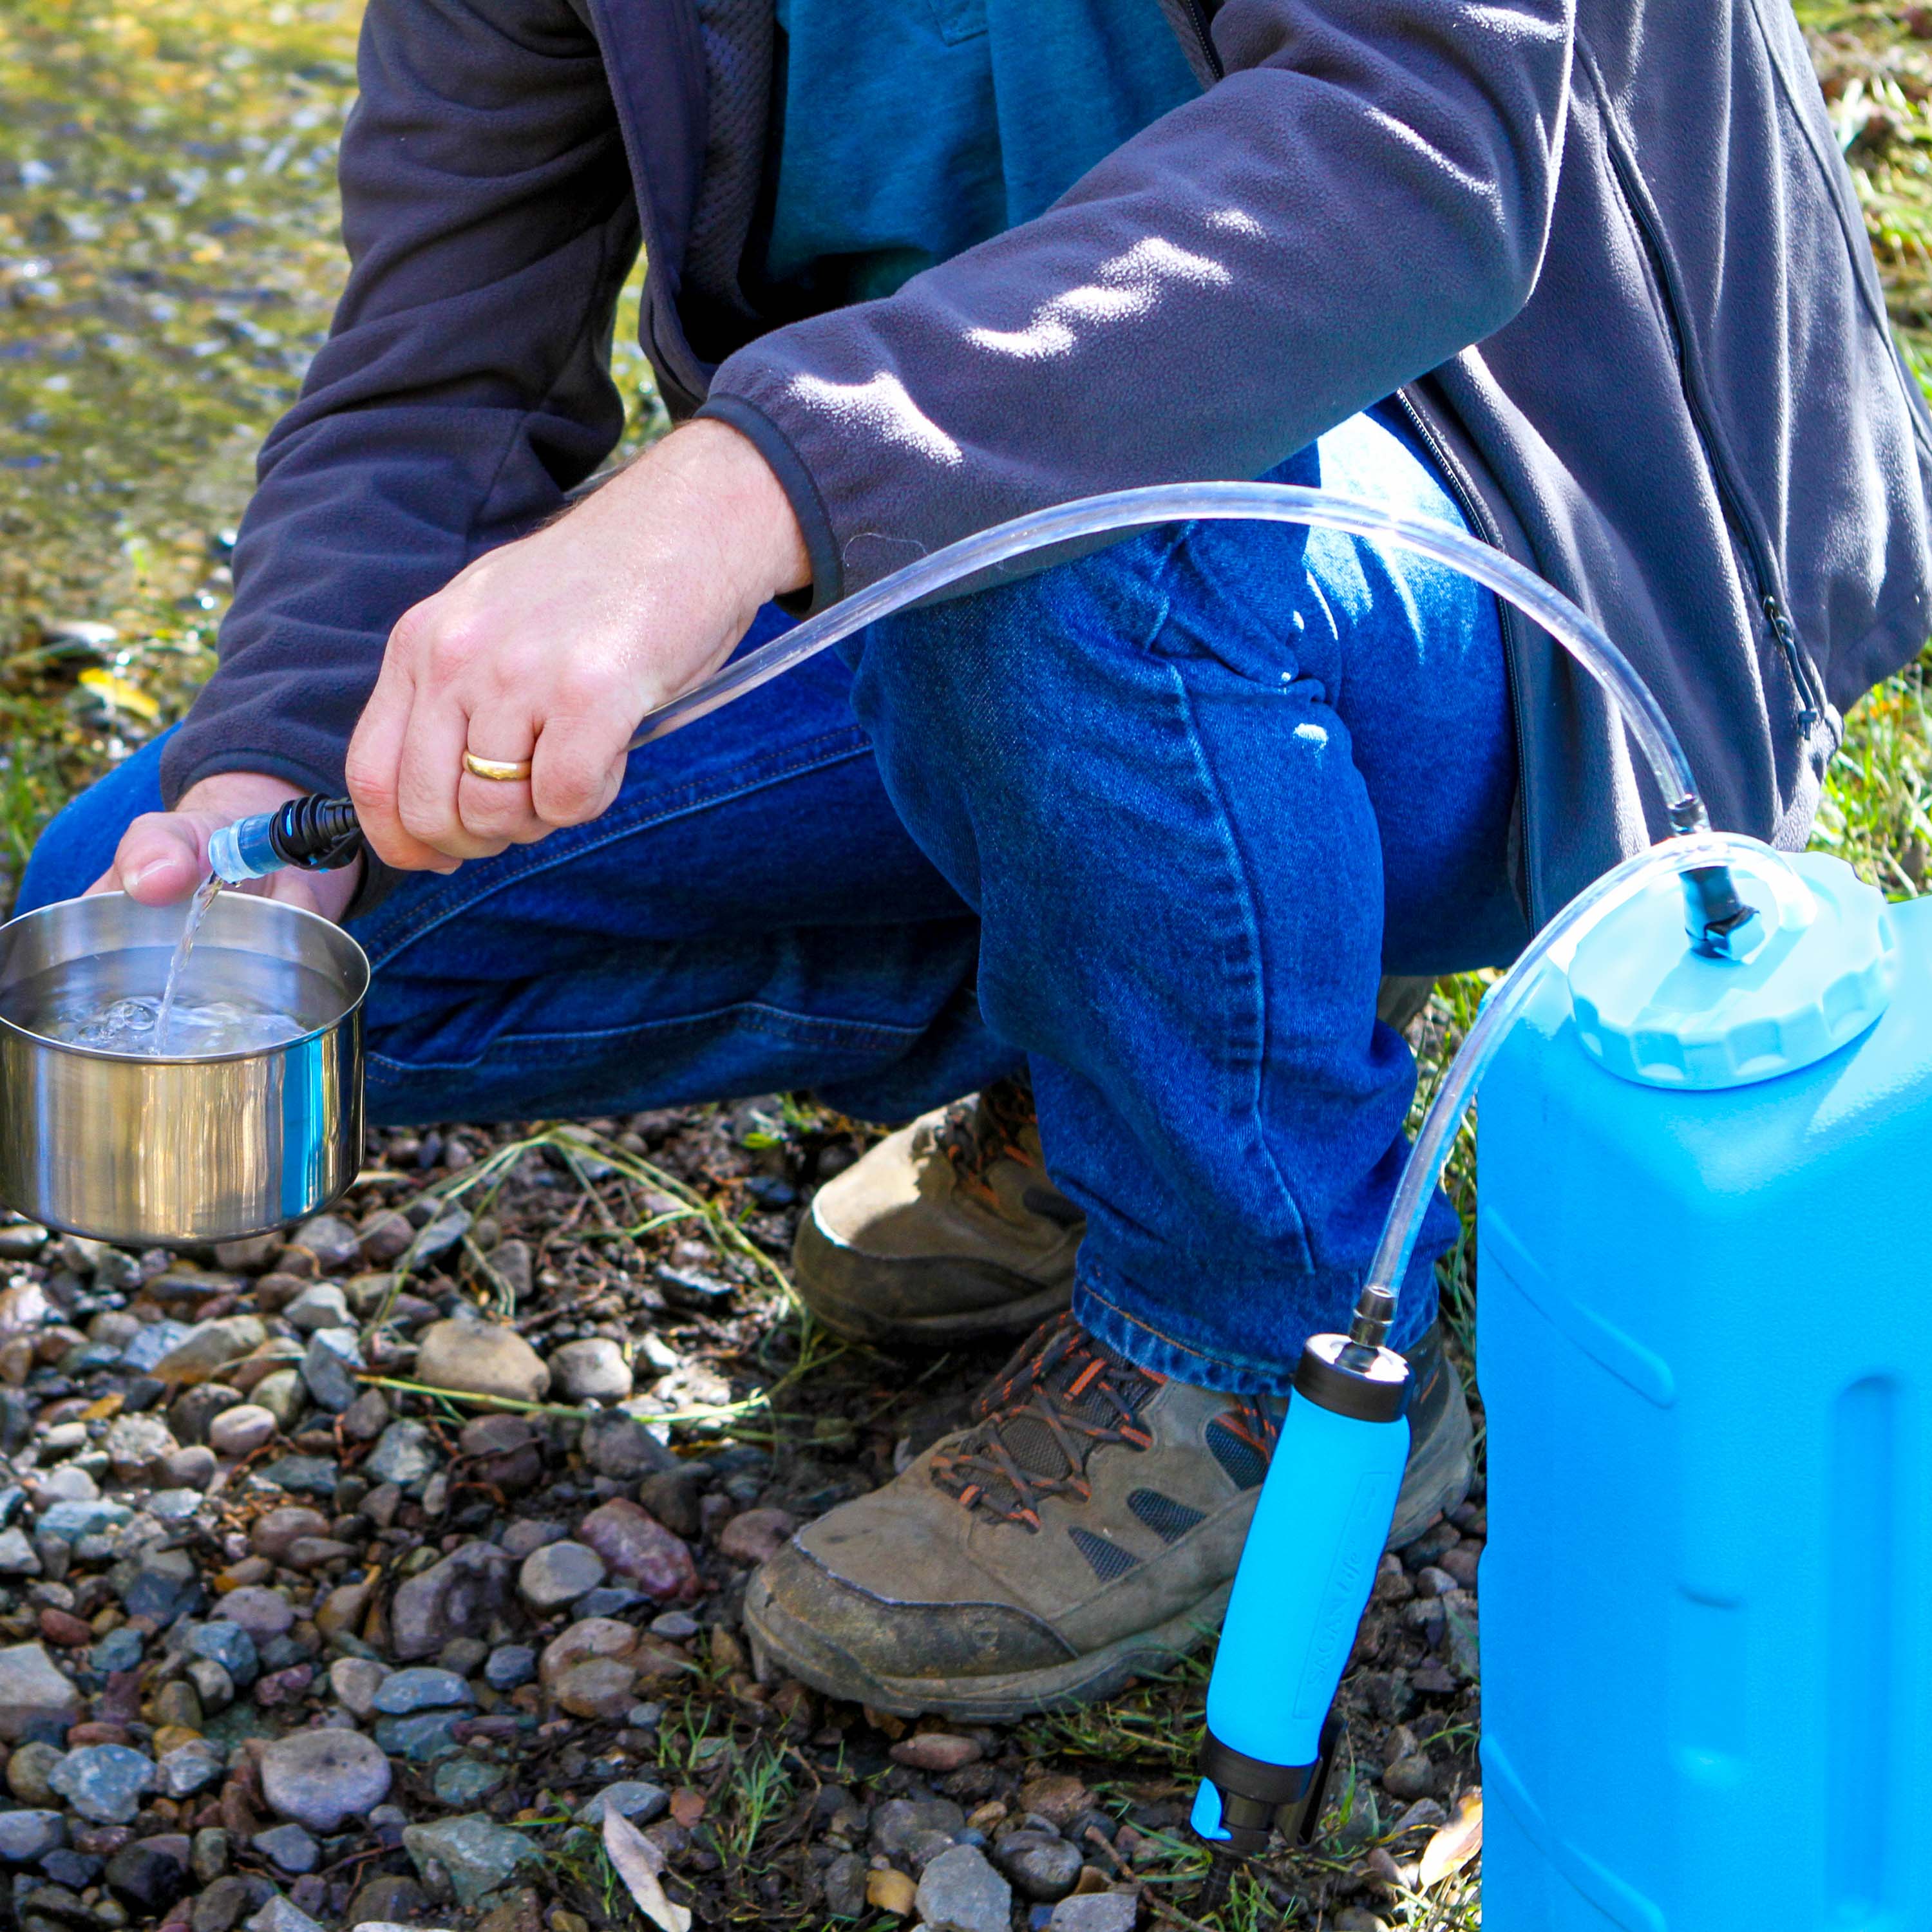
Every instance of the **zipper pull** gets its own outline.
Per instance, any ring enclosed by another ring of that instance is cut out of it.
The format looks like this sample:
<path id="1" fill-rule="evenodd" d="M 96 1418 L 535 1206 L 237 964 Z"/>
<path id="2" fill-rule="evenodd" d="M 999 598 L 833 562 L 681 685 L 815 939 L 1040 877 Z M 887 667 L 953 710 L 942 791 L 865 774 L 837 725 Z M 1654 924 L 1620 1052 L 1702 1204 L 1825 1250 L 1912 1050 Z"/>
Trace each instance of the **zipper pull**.
<path id="1" fill-rule="evenodd" d="M 1821 722 L 1822 714 L 1799 650 L 1794 627 L 1776 595 L 1767 592 L 1762 600 L 1763 612 L 1782 654 L 1800 702 L 1799 723 L 1808 734 Z"/>

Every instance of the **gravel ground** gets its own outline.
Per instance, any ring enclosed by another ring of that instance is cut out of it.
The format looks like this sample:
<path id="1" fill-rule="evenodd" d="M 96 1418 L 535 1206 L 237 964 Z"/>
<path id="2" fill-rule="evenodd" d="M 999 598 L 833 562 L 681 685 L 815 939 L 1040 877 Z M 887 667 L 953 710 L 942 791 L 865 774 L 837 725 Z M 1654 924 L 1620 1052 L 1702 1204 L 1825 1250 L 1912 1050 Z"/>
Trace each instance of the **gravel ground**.
<path id="1" fill-rule="evenodd" d="M 620 1809 L 661 1856 L 664 1894 L 700 1926 L 922 1925 L 974 1932 L 1128 1932 L 1132 1927 L 1474 1924 L 1454 1878 L 1418 1898 L 1417 1862 L 1433 1840 L 1442 1858 L 1474 1777 L 1475 1578 L 1484 1521 L 1478 1497 L 1384 1566 L 1346 1690 L 1349 1756 L 1316 1849 L 1216 1881 L 1184 1830 L 1203 1676 L 1198 1663 L 1103 1706 L 1000 1729 L 912 1725 L 754 1676 L 740 1614 L 751 1569 L 794 1525 L 890 1478 L 901 1443 L 956 1414 L 997 1358 L 898 1361 L 837 1342 L 800 1317 L 782 1274 L 799 1206 L 861 1149 L 850 1124 L 776 1100 L 575 1127 L 372 1136 L 365 1170 L 339 1208 L 293 1234 L 194 1254 L 131 1254 L 13 1222 L 0 1238 L 0 1729 L 8 1810 L 0 1810 L 0 1905 L 26 1932 L 155 1925 L 279 1932 L 375 1924 L 565 1932 L 641 1924 L 596 1828 L 603 1804 Z"/>

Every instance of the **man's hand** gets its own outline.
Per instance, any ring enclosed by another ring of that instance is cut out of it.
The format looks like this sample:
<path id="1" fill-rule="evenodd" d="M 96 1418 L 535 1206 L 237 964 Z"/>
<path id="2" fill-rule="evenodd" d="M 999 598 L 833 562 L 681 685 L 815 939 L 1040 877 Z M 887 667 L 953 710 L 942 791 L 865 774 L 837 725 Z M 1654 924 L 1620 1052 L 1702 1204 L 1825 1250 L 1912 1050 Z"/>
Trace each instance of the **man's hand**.
<path id="1" fill-rule="evenodd" d="M 187 897 L 208 874 L 208 844 L 214 830 L 241 818 L 272 810 L 302 793 L 302 788 L 266 775 L 233 772 L 212 776 L 188 788 L 172 812 L 148 814 L 133 821 L 123 836 L 109 870 L 88 889 L 91 893 L 121 889 L 146 904 L 165 904 Z M 359 862 L 338 871 L 313 874 L 291 868 L 276 873 L 248 888 L 339 920 L 352 896 L 362 872 Z"/>
<path id="2" fill-rule="evenodd" d="M 751 443 L 727 426 L 705 420 L 680 429 L 549 526 L 482 556 L 398 622 L 347 757 L 347 781 L 369 843 L 392 866 L 442 871 L 597 817 L 616 796 L 628 742 L 644 712 L 700 682 L 723 662 L 766 600 L 808 581 L 808 564 L 796 520 L 774 475 Z M 532 763 L 528 780 L 484 780 L 464 770 L 465 750 L 482 759 Z"/>

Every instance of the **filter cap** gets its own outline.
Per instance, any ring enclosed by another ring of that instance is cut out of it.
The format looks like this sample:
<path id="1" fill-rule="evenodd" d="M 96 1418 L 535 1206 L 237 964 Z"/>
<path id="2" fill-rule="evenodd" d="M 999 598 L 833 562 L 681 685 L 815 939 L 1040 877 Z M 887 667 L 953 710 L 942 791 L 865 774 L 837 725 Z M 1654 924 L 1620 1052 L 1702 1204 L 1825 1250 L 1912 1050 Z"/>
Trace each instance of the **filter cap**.
<path id="1" fill-rule="evenodd" d="M 1690 950 L 1684 932 L 1682 886 L 1676 874 L 1661 874 L 1603 920 L 1577 946 L 1568 973 L 1575 1023 L 1585 1049 L 1610 1072 L 1640 1084 L 1711 1090 L 1756 1083 L 1810 1065 L 1860 1036 L 1886 1012 L 1897 978 L 1897 946 L 1883 896 L 1828 854 L 1804 854 L 1791 857 L 1802 890 L 1778 892 L 1763 876 L 1739 872 L 1740 890 L 1766 925 L 1766 941 L 1743 964 L 1706 958 Z"/>

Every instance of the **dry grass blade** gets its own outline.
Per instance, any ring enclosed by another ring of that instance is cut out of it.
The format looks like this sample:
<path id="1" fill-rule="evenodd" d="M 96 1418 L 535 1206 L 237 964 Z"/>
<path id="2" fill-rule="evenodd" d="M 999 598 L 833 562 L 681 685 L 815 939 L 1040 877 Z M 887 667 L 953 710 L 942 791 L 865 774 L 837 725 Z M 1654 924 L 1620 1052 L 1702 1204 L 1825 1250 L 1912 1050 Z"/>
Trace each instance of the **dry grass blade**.
<path id="1" fill-rule="evenodd" d="M 660 1850 L 614 1809 L 606 1809 L 602 1826 L 606 1853 L 641 1912 L 664 1932 L 690 1932 L 693 1916 L 688 1910 L 669 1900 L 660 1882 L 665 1862 Z"/>
<path id="2" fill-rule="evenodd" d="M 1462 1869 L 1482 1848 L 1483 1810 L 1480 1790 L 1472 1790 L 1463 1795 L 1456 1819 L 1434 1832 L 1421 1856 L 1418 1876 L 1418 1888 L 1425 1891 Z"/>

